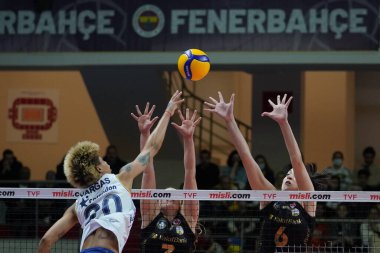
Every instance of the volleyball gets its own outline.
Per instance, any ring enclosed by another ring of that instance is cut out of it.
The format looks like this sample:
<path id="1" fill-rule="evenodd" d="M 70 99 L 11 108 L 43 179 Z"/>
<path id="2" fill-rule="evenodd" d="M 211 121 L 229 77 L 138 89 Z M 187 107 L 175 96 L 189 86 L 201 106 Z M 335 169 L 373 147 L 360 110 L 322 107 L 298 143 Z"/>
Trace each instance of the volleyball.
<path id="1" fill-rule="evenodd" d="M 208 73 L 210 69 L 210 61 L 206 53 L 198 49 L 188 49 L 190 50 L 186 50 L 183 54 L 181 54 L 178 60 L 178 68 L 181 75 L 185 78 L 189 80 L 196 81 L 200 80 L 205 77 Z"/>

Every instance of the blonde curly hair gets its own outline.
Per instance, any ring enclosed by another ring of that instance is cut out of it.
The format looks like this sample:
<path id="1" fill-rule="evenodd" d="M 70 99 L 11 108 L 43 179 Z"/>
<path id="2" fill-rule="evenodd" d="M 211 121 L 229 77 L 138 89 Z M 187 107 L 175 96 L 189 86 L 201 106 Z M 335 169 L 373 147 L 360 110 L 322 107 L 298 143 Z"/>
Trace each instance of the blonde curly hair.
<path id="1" fill-rule="evenodd" d="M 71 147 L 64 159 L 64 172 L 68 182 L 73 186 L 77 188 L 86 188 L 99 180 L 101 176 L 96 167 L 100 164 L 99 157 L 99 145 L 95 143 L 88 141 L 82 141 Z"/>

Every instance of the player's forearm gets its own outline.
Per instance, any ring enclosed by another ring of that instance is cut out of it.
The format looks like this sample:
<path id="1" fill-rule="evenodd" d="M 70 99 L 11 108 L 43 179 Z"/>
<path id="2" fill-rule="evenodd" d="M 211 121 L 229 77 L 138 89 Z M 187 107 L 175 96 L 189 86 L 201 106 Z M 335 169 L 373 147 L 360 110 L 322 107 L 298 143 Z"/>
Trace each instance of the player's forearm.
<path id="1" fill-rule="evenodd" d="M 249 156 L 251 155 L 249 146 L 241 133 L 239 128 L 235 120 L 230 120 L 232 121 L 226 121 L 226 123 L 228 131 L 233 143 L 241 158 L 242 159 L 248 155 Z"/>
<path id="2" fill-rule="evenodd" d="M 269 190 L 274 189 L 273 185 L 265 178 L 259 167 L 253 158 L 251 154 L 250 149 L 246 141 L 240 131 L 235 120 L 226 121 L 228 131 L 234 145 L 240 157 L 246 172 L 250 185 L 253 189 L 262 190 Z"/>
<path id="3" fill-rule="evenodd" d="M 140 133 L 140 152 L 143 149 L 146 144 L 148 139 L 149 139 L 150 133 L 151 132 L 147 132 L 145 133 Z"/>
<path id="4" fill-rule="evenodd" d="M 302 163 L 302 156 L 298 145 L 288 121 L 284 121 L 284 122 L 279 123 L 280 128 L 286 145 L 292 165 L 294 166 L 293 163 Z"/>
<path id="5" fill-rule="evenodd" d="M 40 240 L 38 250 L 38 253 L 50 253 L 51 248 L 53 244 L 54 243 L 50 240 L 44 237 Z"/>
<path id="6" fill-rule="evenodd" d="M 165 111 L 163 115 L 157 125 L 155 129 L 151 134 L 148 139 L 143 149 L 149 152 L 151 157 L 155 156 L 161 147 L 164 139 L 169 121 L 171 116 L 170 112 L 166 111 Z"/>
<path id="7" fill-rule="evenodd" d="M 196 164 L 195 151 L 194 142 L 193 138 L 184 138 L 183 142 L 184 146 L 184 161 L 185 173 L 187 173 L 195 178 L 196 168 Z"/>

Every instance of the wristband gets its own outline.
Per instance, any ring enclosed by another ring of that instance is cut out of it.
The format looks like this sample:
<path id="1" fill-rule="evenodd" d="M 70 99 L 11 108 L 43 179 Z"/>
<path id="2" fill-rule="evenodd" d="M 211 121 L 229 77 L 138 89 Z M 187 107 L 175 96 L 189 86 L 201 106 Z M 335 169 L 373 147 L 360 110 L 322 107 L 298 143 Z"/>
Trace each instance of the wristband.
<path id="1" fill-rule="evenodd" d="M 165 111 L 164 113 L 168 113 L 170 117 L 173 115 L 170 111 L 166 110 Z"/>

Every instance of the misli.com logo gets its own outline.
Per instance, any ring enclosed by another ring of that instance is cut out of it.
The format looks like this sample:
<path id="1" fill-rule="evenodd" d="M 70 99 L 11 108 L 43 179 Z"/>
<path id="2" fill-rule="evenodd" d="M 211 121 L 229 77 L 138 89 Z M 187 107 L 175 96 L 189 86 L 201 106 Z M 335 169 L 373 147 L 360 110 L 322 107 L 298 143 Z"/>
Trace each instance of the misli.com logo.
<path id="1" fill-rule="evenodd" d="M 247 193 L 239 193 L 223 192 L 220 192 L 216 193 L 209 193 L 209 198 L 212 199 L 249 199 L 251 198 L 251 194 Z"/>
<path id="2" fill-rule="evenodd" d="M 14 197 L 15 195 L 15 191 L 6 191 L 0 190 L 0 196 L 5 197 Z"/>
<path id="3" fill-rule="evenodd" d="M 298 193 L 294 194 L 289 194 L 289 198 L 291 199 L 302 200 L 306 199 L 319 200 L 327 200 L 331 199 L 331 194 L 320 194 L 302 193 Z"/>
<path id="4" fill-rule="evenodd" d="M 153 193 L 150 191 L 140 191 L 138 192 L 132 192 L 131 195 L 132 198 L 137 198 L 135 199 L 142 198 L 171 198 L 171 193 Z"/>
<path id="5" fill-rule="evenodd" d="M 77 191 L 71 190 L 63 190 L 59 191 L 53 191 L 52 193 L 53 197 L 65 197 L 63 198 L 67 197 L 69 198 L 72 197 L 79 197 L 80 195 L 81 194 Z"/>

